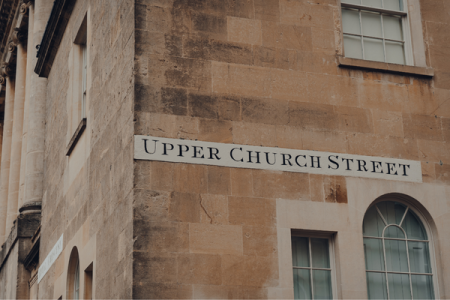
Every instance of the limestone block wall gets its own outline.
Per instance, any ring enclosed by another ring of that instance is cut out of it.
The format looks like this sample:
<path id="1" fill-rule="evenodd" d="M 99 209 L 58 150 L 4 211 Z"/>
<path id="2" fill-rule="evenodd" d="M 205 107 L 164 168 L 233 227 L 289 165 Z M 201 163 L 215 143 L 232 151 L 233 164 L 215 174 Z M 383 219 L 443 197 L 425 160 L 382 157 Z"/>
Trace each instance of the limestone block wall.
<path id="1" fill-rule="evenodd" d="M 340 9 L 338 0 L 208 0 L 136 0 L 135 92 L 135 134 L 216 142 L 279 147 L 408 159 L 422 161 L 424 184 L 403 184 L 378 180 L 359 180 L 339 177 L 145 161 L 134 161 L 135 193 L 133 211 L 134 260 L 133 267 L 133 298 L 293 298 L 290 256 L 290 228 L 340 231 L 338 245 L 357 245 L 342 255 L 341 265 L 349 263 L 338 272 L 338 296 L 345 298 L 366 298 L 367 294 L 365 282 L 361 223 L 365 210 L 377 197 L 390 192 L 410 193 L 439 219 L 448 218 L 448 197 L 442 196 L 450 191 L 450 134 L 450 61 L 444 53 L 449 49 L 447 28 L 449 24 L 450 2 L 420 0 L 426 63 L 436 71 L 433 78 L 382 72 L 369 69 L 352 69 L 339 67 L 336 55 L 342 53 L 340 34 Z M 450 263 L 446 225 L 442 220 L 436 229 L 440 235 L 437 250 L 446 266 Z M 441 298 L 449 293 L 442 285 L 450 276 L 447 266 L 439 270 Z M 365 196 L 362 187 L 373 191 Z"/>
<path id="2" fill-rule="evenodd" d="M 46 109 L 45 161 L 44 188 L 40 254 L 41 264 L 60 237 L 64 235 L 64 250 L 39 284 L 39 299 L 66 298 L 67 275 L 70 253 L 76 246 L 80 257 L 81 283 L 80 291 L 84 290 L 84 271 L 92 262 L 94 279 L 93 298 L 131 298 L 131 280 L 132 254 L 132 216 L 133 154 L 132 150 L 134 87 L 133 67 L 134 51 L 134 0 L 77 0 L 59 48 L 48 79 Z M 73 133 L 69 133 L 69 104 L 72 99 L 71 56 L 74 50 L 74 39 L 86 15 L 87 17 L 87 49 L 88 57 L 86 127 L 70 156 L 66 157 L 66 150 Z"/>

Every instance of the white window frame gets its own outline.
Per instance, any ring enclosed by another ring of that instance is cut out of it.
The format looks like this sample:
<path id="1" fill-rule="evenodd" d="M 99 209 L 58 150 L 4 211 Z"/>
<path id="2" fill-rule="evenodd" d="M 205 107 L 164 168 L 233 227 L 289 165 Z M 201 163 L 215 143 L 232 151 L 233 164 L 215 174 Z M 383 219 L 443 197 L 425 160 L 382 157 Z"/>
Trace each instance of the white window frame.
<path id="1" fill-rule="evenodd" d="M 341 0 L 340 10 L 341 18 L 341 23 L 343 24 L 342 13 L 342 9 L 348 8 L 355 9 L 359 10 L 361 33 L 360 35 L 350 34 L 349 35 L 357 36 L 361 36 L 361 44 L 363 55 L 362 61 L 363 60 L 371 61 L 364 58 L 363 32 L 362 27 L 361 10 L 381 13 L 383 15 L 389 14 L 390 15 L 401 16 L 402 20 L 402 28 L 404 43 L 405 65 L 409 65 L 411 66 L 415 65 L 415 56 L 413 52 L 413 48 L 411 36 L 410 23 L 410 14 L 409 12 L 410 8 L 408 0 L 401 0 L 403 5 L 403 11 L 398 11 L 381 8 L 372 7 L 363 5 L 345 3 Z M 386 63 L 386 57 L 385 40 L 389 40 L 384 38 L 384 29 L 382 38 L 383 42 L 383 47 L 385 62 L 376 61 L 382 63 Z M 344 57 L 345 55 L 344 38 L 343 25 L 341 30 L 342 46 Z M 421 22 L 420 18 L 418 21 Z M 376 39 L 381 39 L 377 37 Z M 422 35 L 422 32 L 419 33 Z M 383 27 L 383 21 L 382 24 Z M 422 39 L 423 42 L 423 36 Z"/>
<path id="2" fill-rule="evenodd" d="M 337 282 L 336 264 L 335 253 L 335 234 L 326 232 L 314 231 L 299 231 L 292 228 L 291 235 L 291 242 L 293 237 L 297 237 L 308 238 L 309 256 L 310 263 L 310 267 L 295 267 L 292 265 L 291 273 L 295 269 L 310 269 L 311 289 L 312 300 L 314 297 L 312 270 L 331 270 L 331 281 L 332 295 L 333 299 L 338 299 Z M 311 238 L 326 239 L 328 240 L 330 267 L 330 269 L 322 268 L 312 268 L 311 242 Z M 292 244 L 291 246 L 291 256 L 292 254 Z"/>
<path id="3" fill-rule="evenodd" d="M 432 273 L 434 293 L 434 299 L 441 299 L 440 295 L 438 274 L 439 274 L 437 267 L 434 240 L 433 233 L 427 219 L 420 211 L 420 210 L 408 201 L 404 201 L 403 199 L 395 198 L 390 198 L 388 199 L 384 198 L 378 200 L 373 203 L 367 208 L 366 212 L 371 208 L 376 205 L 383 202 L 389 201 L 396 202 L 400 203 L 404 205 L 416 215 L 422 223 L 427 235 L 428 239 L 429 254 Z M 365 267 L 365 273 L 367 273 L 367 269 Z M 384 242 L 383 245 L 383 251 L 385 251 L 384 248 Z M 400 273 L 398 272 L 392 272 L 395 273 Z M 365 237 L 363 234 L 363 238 Z M 367 289 L 367 282 L 366 287 Z M 409 260 L 408 263 L 409 266 Z"/>

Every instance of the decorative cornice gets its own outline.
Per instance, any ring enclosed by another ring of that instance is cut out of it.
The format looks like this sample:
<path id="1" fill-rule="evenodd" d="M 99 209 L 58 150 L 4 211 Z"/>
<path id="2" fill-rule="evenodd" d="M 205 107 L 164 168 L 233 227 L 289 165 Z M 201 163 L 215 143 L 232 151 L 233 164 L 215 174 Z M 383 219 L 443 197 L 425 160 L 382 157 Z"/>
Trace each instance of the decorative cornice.
<path id="1" fill-rule="evenodd" d="M 10 32 L 14 22 L 13 21 L 16 15 L 17 8 L 21 0 L 0 0 L 0 54 L 4 53 L 4 51 L 8 41 Z"/>
<path id="2" fill-rule="evenodd" d="M 4 77 L 12 77 L 15 73 L 15 69 L 13 68 L 8 64 L 5 64 L 5 63 L 0 66 L 0 75 Z"/>
<path id="3" fill-rule="evenodd" d="M 38 60 L 34 71 L 41 77 L 48 77 L 54 60 L 60 44 L 74 6 L 76 0 L 55 0 L 43 37 L 39 46 L 39 50 L 37 56 Z"/>

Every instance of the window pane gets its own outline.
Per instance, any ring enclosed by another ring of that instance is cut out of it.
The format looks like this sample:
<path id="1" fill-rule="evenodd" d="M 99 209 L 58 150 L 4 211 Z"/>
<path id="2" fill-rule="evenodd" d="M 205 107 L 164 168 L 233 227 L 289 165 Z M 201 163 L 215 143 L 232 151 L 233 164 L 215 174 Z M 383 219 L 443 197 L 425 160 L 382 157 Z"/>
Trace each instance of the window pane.
<path id="1" fill-rule="evenodd" d="M 312 263 L 312 267 L 315 268 L 330 268 L 329 253 L 328 239 L 325 239 L 311 238 L 311 247 Z"/>
<path id="2" fill-rule="evenodd" d="M 384 37 L 388 39 L 392 39 L 396 40 L 403 41 L 402 28 L 402 22 L 400 17 L 388 16 L 384 15 L 383 18 L 384 33 Z"/>
<path id="3" fill-rule="evenodd" d="M 300 237 L 292 237 L 292 254 L 293 266 L 302 267 L 308 267 L 310 266 L 309 261 L 309 251 L 308 238 Z"/>
<path id="4" fill-rule="evenodd" d="M 345 55 L 346 57 L 362 59 L 363 57 L 362 52 L 361 37 L 349 36 L 344 35 L 344 47 Z"/>
<path id="5" fill-rule="evenodd" d="M 396 238 L 405 239 L 405 236 L 403 232 L 399 227 L 395 226 L 388 226 L 390 227 L 386 228 L 384 235 L 384 237 L 389 238 Z"/>
<path id="6" fill-rule="evenodd" d="M 387 299 L 386 277 L 384 273 L 376 273 L 368 272 L 366 273 L 367 277 L 368 293 L 368 298 L 371 299 Z"/>
<path id="7" fill-rule="evenodd" d="M 364 245 L 366 264 L 366 270 L 369 270 L 380 271 L 384 270 L 384 265 L 382 240 L 380 239 L 376 239 L 364 238 Z"/>
<path id="8" fill-rule="evenodd" d="M 388 274 L 389 289 L 389 293 L 390 299 L 411 299 L 411 293 L 410 286 L 409 275 L 405 274 Z"/>
<path id="9" fill-rule="evenodd" d="M 402 228 L 406 231 L 407 237 L 408 239 L 427 240 L 427 235 L 425 230 L 421 222 L 417 216 L 410 210 L 409 210 L 402 225 Z"/>
<path id="10" fill-rule="evenodd" d="M 382 36 L 381 15 L 378 13 L 362 12 L 361 14 L 362 22 L 363 34 L 367 36 L 378 37 L 382 38 Z"/>
<path id="11" fill-rule="evenodd" d="M 342 13 L 343 31 L 345 33 L 357 34 L 361 34 L 361 31 L 359 13 L 357 10 L 343 9 L 342 9 Z"/>
<path id="12" fill-rule="evenodd" d="M 408 266 L 406 248 L 406 241 L 389 240 L 385 240 L 386 265 L 388 271 L 393 271 L 408 272 Z"/>
<path id="13" fill-rule="evenodd" d="M 313 277 L 314 295 L 314 299 L 331 299 L 333 298 L 332 294 L 331 281 L 331 271 L 319 270 L 313 270 Z"/>
<path id="14" fill-rule="evenodd" d="M 382 0 L 362 0 L 362 5 L 371 6 L 373 7 L 377 7 L 381 8 L 382 6 Z"/>
<path id="15" fill-rule="evenodd" d="M 384 0 L 384 8 L 392 10 L 396 10 L 401 11 L 403 10 L 401 2 L 403 1 L 401 0 Z"/>
<path id="16" fill-rule="evenodd" d="M 363 235 L 366 236 L 382 237 L 383 230 L 385 226 L 385 225 L 375 206 L 372 206 L 366 213 L 363 223 Z"/>
<path id="17" fill-rule="evenodd" d="M 377 204 L 377 206 L 385 219 L 388 223 L 389 224 L 395 224 L 399 225 L 401 221 L 406 210 L 406 206 L 400 203 L 391 201 L 388 201 Z"/>
<path id="18" fill-rule="evenodd" d="M 422 273 L 431 273 L 431 269 L 428 244 L 427 242 L 408 242 L 408 246 L 410 263 L 411 272 Z"/>
<path id="19" fill-rule="evenodd" d="M 366 60 L 379 61 L 384 62 L 384 53 L 382 40 L 368 38 L 364 38 L 364 54 Z"/>
<path id="20" fill-rule="evenodd" d="M 306 269 L 294 269 L 293 271 L 294 283 L 294 295 L 295 299 L 312 299 L 311 291 L 310 270 Z"/>
<path id="21" fill-rule="evenodd" d="M 422 275 L 412 275 L 411 280 L 412 281 L 413 293 L 414 299 L 434 299 L 434 290 L 433 285 L 432 276 Z"/>
<path id="22" fill-rule="evenodd" d="M 386 51 L 386 62 L 400 64 L 405 64 L 405 59 L 404 54 L 403 43 L 399 43 L 386 41 L 385 43 Z"/>

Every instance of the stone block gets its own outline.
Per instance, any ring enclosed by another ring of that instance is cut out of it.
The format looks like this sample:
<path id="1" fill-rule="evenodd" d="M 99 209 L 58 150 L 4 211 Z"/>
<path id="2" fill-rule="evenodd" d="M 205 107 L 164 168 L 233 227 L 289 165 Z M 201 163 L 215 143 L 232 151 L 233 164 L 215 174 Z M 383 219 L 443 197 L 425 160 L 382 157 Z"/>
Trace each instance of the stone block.
<path id="1" fill-rule="evenodd" d="M 224 167 L 212 166 L 208 166 L 208 194 L 218 194 L 227 195 L 231 194 L 230 175 L 230 168 Z"/>
<path id="2" fill-rule="evenodd" d="M 408 90 L 408 101 L 407 106 L 404 110 L 405 112 L 409 112 L 412 114 L 426 115 L 433 114 L 436 109 L 438 105 L 437 105 L 432 89 L 430 80 L 418 79 L 413 79 L 413 84 L 407 86 Z"/>
<path id="3" fill-rule="evenodd" d="M 203 165 L 185 164 L 175 164 L 174 169 L 173 186 L 175 191 L 183 192 L 198 193 L 207 193 L 207 167 Z"/>
<path id="4" fill-rule="evenodd" d="M 324 188 L 325 202 L 336 203 L 348 203 L 347 194 L 347 190 L 346 181 L 345 177 L 341 176 L 324 176 Z"/>
<path id="5" fill-rule="evenodd" d="M 163 71 L 164 77 L 167 85 L 189 88 L 199 91 L 209 91 L 211 86 L 211 63 L 207 61 L 197 60 L 185 58 L 172 57 L 169 62 L 164 59 L 157 60 L 150 59 L 150 69 L 153 69 L 155 73 Z M 158 79 L 162 76 L 156 74 L 149 77 L 150 81 L 156 75 Z"/>
<path id="6" fill-rule="evenodd" d="M 271 199 L 260 198 L 240 197 L 228 197 L 228 204 L 229 220 L 230 224 L 240 225 L 263 226 L 273 226 L 276 222 L 276 205 L 275 200 Z"/>
<path id="7" fill-rule="evenodd" d="M 178 282 L 185 284 L 199 284 L 216 285 L 221 284 L 222 280 L 221 275 L 223 275 L 219 271 L 221 267 L 221 255 L 201 254 L 196 254 L 192 253 L 190 254 L 182 254 L 178 256 Z"/>
<path id="8" fill-rule="evenodd" d="M 135 219 L 133 223 L 133 237 L 134 243 L 133 247 L 134 251 L 142 251 L 156 253 L 168 253 L 179 252 L 177 253 L 189 252 L 189 225 L 185 223 L 179 223 L 167 222 L 150 219 L 143 220 Z"/>
<path id="9" fill-rule="evenodd" d="M 436 168 L 435 163 L 423 162 L 421 162 L 422 172 L 422 178 L 423 182 L 428 183 L 432 183 L 436 180 L 436 176 L 435 169 Z"/>
<path id="10" fill-rule="evenodd" d="M 191 299 L 193 296 L 192 285 L 183 285 L 176 283 L 156 283 L 148 282 L 144 279 L 138 281 L 136 277 L 133 281 L 133 287 L 132 292 L 133 298 L 148 299 Z"/>
<path id="11" fill-rule="evenodd" d="M 289 50 L 280 48 L 268 47 L 260 46 L 262 47 L 254 46 L 253 49 L 253 54 L 254 58 L 252 63 L 257 66 L 264 67 L 275 68 L 289 70 L 297 70 L 297 54 L 296 50 Z"/>
<path id="12" fill-rule="evenodd" d="M 193 253 L 220 254 L 229 254 L 242 255 L 243 251 L 243 244 L 242 227 L 234 225 L 215 225 L 200 223 L 201 224 L 191 223 L 189 232 L 190 240 L 190 252 Z"/>
<path id="13" fill-rule="evenodd" d="M 194 298 L 197 299 L 267 299 L 268 295 L 268 292 L 266 288 L 255 287 L 241 286 L 210 285 L 193 285 L 194 293 Z"/>
<path id="14" fill-rule="evenodd" d="M 277 127 L 273 125 L 270 125 L 258 123 L 233 122 L 233 143 L 240 144 L 244 144 L 260 146 L 277 146 Z"/>
<path id="15" fill-rule="evenodd" d="M 175 254 L 165 253 L 159 253 L 157 254 L 145 252 L 134 252 L 133 269 L 134 282 L 138 284 L 161 283 L 177 283 L 177 259 Z"/>
<path id="16" fill-rule="evenodd" d="M 439 107 L 433 113 L 439 117 L 441 117 L 450 118 L 450 101 L 448 101 L 450 98 L 450 89 L 443 89 L 435 88 L 434 91 L 437 106 Z M 443 126 L 443 130 L 446 130 L 444 126 L 444 123 Z M 449 80 L 449 85 L 447 86 L 450 86 L 450 82 Z M 444 137 L 445 139 L 445 135 L 444 133 Z"/>
<path id="17" fill-rule="evenodd" d="M 312 43 L 311 28 L 307 27 L 303 27 L 294 25 L 283 24 L 272 22 L 262 21 L 262 42 L 263 46 L 267 47 L 271 47 L 289 49 L 293 49 L 303 51 L 312 51 Z"/>
<path id="18" fill-rule="evenodd" d="M 278 258 L 275 256 L 250 256 L 224 255 L 222 258 L 222 279 L 224 285 L 233 286 L 249 286 L 257 287 L 278 286 Z"/>
<path id="19" fill-rule="evenodd" d="M 196 11 L 191 11 L 192 17 L 192 30 L 198 32 L 203 36 L 215 39 L 222 40 L 227 40 L 227 20 L 225 16 L 221 16 L 203 13 Z"/>
<path id="20" fill-rule="evenodd" d="M 276 69 L 271 71 L 271 81 L 272 79 L 271 87 L 272 91 L 271 95 L 273 98 L 287 100 L 304 101 L 307 88 L 306 74 L 302 72 L 293 71 Z"/>
<path id="21" fill-rule="evenodd" d="M 377 81 L 368 80 L 364 80 L 362 84 L 360 84 L 359 95 L 360 103 L 361 107 L 375 109 L 401 112 L 403 108 L 407 103 L 407 90 L 406 86 L 402 86 L 389 84 L 381 83 Z"/>
<path id="22" fill-rule="evenodd" d="M 334 30 L 334 12 L 336 9 L 326 3 L 317 5 L 317 1 L 313 3 L 305 1 L 300 1 L 280 0 L 280 19 L 285 23 L 290 24 L 294 24 L 300 26 L 314 27 L 321 28 L 329 30 Z"/>
<path id="23" fill-rule="evenodd" d="M 254 0 L 254 2 L 255 18 L 258 19 L 268 21 L 278 22 L 280 17 L 279 10 L 279 0 Z"/>
<path id="24" fill-rule="evenodd" d="M 168 32 L 171 28 L 173 21 L 170 8 L 163 7 L 159 6 L 155 6 L 147 6 L 147 19 L 146 17 L 147 25 L 146 23 L 147 30 L 152 31 Z"/>
<path id="25" fill-rule="evenodd" d="M 324 192 L 324 175 L 314 174 L 309 174 L 310 197 L 312 201 L 319 202 L 324 202 L 325 197 Z"/>
<path id="26" fill-rule="evenodd" d="M 442 141 L 443 139 L 440 120 L 434 116 L 425 115 L 421 115 L 403 114 L 403 126 L 404 134 L 405 138 L 411 138 L 429 140 Z"/>
<path id="27" fill-rule="evenodd" d="M 338 114 L 339 124 L 339 130 L 346 132 L 351 132 L 372 133 L 373 131 L 372 112 L 368 109 L 340 106 L 335 108 L 335 112 Z"/>
<path id="28" fill-rule="evenodd" d="M 436 69 L 434 79 L 434 84 L 435 88 L 448 89 L 449 89 L 450 83 L 450 72 L 444 72 Z"/>
<path id="29" fill-rule="evenodd" d="M 450 184 L 450 165 L 446 164 L 440 165 L 442 164 L 435 164 L 435 167 L 436 181 L 448 185 Z"/>
<path id="30" fill-rule="evenodd" d="M 309 103 L 293 102 L 289 102 L 289 125 L 294 126 L 298 126 L 303 128 L 335 130 L 338 129 L 338 116 L 335 112 L 333 106 L 329 105 Z"/>
<path id="31" fill-rule="evenodd" d="M 419 157 L 421 161 L 431 162 L 435 163 L 439 163 L 450 164 L 450 151 L 449 146 L 446 142 L 426 140 L 417 140 L 417 142 L 419 153 Z"/>
<path id="32" fill-rule="evenodd" d="M 162 192 L 136 189 L 134 192 L 134 197 L 133 218 L 136 220 L 144 220 L 148 222 L 152 221 L 154 222 L 167 220 L 169 213 L 170 194 L 167 192 Z"/>
<path id="33" fill-rule="evenodd" d="M 152 189 L 156 190 L 173 191 L 173 173 L 174 165 L 173 163 L 153 161 L 151 164 L 151 175 L 150 179 L 151 181 L 150 185 Z"/>
<path id="34" fill-rule="evenodd" d="M 335 45 L 335 31 L 333 30 L 329 30 L 313 27 L 311 32 L 312 38 L 312 43 L 313 51 L 326 51 L 330 53 L 330 54 L 334 53 L 336 48 Z"/>
<path id="35" fill-rule="evenodd" d="M 262 26 L 260 20 L 253 20 L 244 18 L 228 17 L 227 21 L 228 25 L 227 29 L 228 33 L 228 41 L 247 44 L 256 45 L 262 45 Z"/>
<path id="36" fill-rule="evenodd" d="M 253 0 L 228 0 L 226 1 L 227 5 L 227 15 L 230 16 L 242 18 L 247 18 L 251 19 L 254 18 L 254 11 Z"/>
<path id="37" fill-rule="evenodd" d="M 419 160 L 419 153 L 417 145 L 417 140 L 411 139 L 406 139 L 399 137 L 389 137 L 388 141 L 390 149 L 389 152 L 389 156 L 393 157 L 398 158 L 413 160 Z"/>
<path id="38" fill-rule="evenodd" d="M 199 194 L 180 193 L 176 192 L 172 192 L 171 195 L 169 207 L 169 216 L 170 220 L 177 222 L 200 222 L 200 202 L 201 200 Z"/>
<path id="39" fill-rule="evenodd" d="M 302 137 L 303 135 L 303 130 L 300 128 L 289 126 L 277 126 L 276 129 L 276 145 L 281 148 L 298 149 L 303 149 Z"/>
<path id="40" fill-rule="evenodd" d="M 253 172 L 251 169 L 231 168 L 230 171 L 231 194 L 235 196 L 246 196 L 250 197 L 253 196 Z"/>
<path id="41" fill-rule="evenodd" d="M 229 96 L 222 96 L 218 97 L 218 112 L 219 118 L 220 120 L 233 121 L 240 121 L 242 120 L 241 111 L 241 100 L 239 97 Z"/>
<path id="42" fill-rule="evenodd" d="M 345 133 L 333 131 L 316 131 L 308 130 L 303 132 L 302 140 L 303 144 L 303 149 L 307 150 L 324 151 L 329 151 L 341 153 L 346 153 L 348 150 L 348 145 L 347 136 Z"/>
<path id="43" fill-rule="evenodd" d="M 403 124 L 402 113 L 400 112 L 387 111 L 374 109 L 373 108 L 372 112 L 374 127 L 374 134 L 393 136 L 394 137 L 403 137 Z"/>
<path id="44" fill-rule="evenodd" d="M 221 195 L 201 194 L 201 198 L 200 207 L 201 205 L 200 219 L 201 223 L 217 224 L 224 225 L 228 225 L 228 199 L 226 195 Z"/>
<path id="45" fill-rule="evenodd" d="M 347 136 L 348 149 L 348 153 L 371 156 L 386 156 L 386 153 L 389 153 L 389 146 L 388 137 L 371 134 L 353 133 L 348 133 Z"/>
<path id="46" fill-rule="evenodd" d="M 253 186 L 254 196 L 258 197 L 269 198 L 298 199 L 305 198 L 309 198 L 309 178 L 307 173 L 296 173 L 276 171 L 257 170 L 253 170 Z"/>
<path id="47" fill-rule="evenodd" d="M 278 254 L 277 247 L 278 249 L 277 232 L 276 227 L 245 226 L 243 226 L 243 247 L 244 255 L 265 256 L 270 256 Z"/>
<path id="48" fill-rule="evenodd" d="M 207 118 L 212 119 L 218 119 L 218 112 L 217 97 L 208 95 L 190 93 L 188 97 L 189 111 L 189 115 L 193 117 Z"/>
<path id="49" fill-rule="evenodd" d="M 336 59 L 336 55 L 325 52 L 297 51 L 297 70 L 305 72 L 319 73 L 326 74 L 337 75 L 339 71 L 342 72 L 340 68 L 338 68 Z"/>
<path id="50" fill-rule="evenodd" d="M 233 139 L 233 134 L 232 130 L 233 130 L 231 122 L 227 121 L 223 121 L 211 120 L 199 119 L 199 130 L 198 139 L 205 141 L 225 143 L 231 143 Z"/>
<path id="51" fill-rule="evenodd" d="M 288 101 L 265 99 L 257 99 L 243 98 L 242 101 L 242 119 L 247 122 L 268 124 L 277 125 L 286 125 L 288 122 Z"/>
<path id="52" fill-rule="evenodd" d="M 165 88 L 161 88 L 161 109 L 162 113 L 168 114 L 181 115 L 187 115 L 187 93 L 185 89 Z"/>

